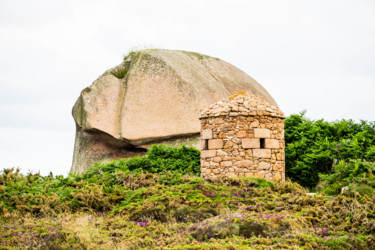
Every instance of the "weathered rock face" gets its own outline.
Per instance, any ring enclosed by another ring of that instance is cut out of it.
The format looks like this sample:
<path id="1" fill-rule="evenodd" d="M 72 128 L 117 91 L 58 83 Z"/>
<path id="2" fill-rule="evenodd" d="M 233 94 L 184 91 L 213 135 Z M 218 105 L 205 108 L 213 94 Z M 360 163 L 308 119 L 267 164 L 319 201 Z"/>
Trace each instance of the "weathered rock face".
<path id="1" fill-rule="evenodd" d="M 198 143 L 200 130 L 200 111 L 215 102 L 233 93 L 240 91 L 251 92 L 261 96 L 270 104 L 277 105 L 274 100 L 262 86 L 249 76 L 234 66 L 219 59 L 191 52 L 164 50 L 145 50 L 130 53 L 121 64 L 105 72 L 90 86 L 84 89 L 73 108 L 73 116 L 77 125 L 76 138 L 71 172 L 85 172 L 93 162 L 134 156 L 145 152 L 145 146 L 155 143 L 180 141 L 185 142 L 196 138 Z"/>

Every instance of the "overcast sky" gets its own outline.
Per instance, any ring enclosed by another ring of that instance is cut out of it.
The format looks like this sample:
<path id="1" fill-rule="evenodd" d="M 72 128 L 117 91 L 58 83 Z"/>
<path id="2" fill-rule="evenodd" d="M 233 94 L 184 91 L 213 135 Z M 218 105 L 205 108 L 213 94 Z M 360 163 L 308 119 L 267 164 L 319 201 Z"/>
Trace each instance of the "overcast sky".
<path id="1" fill-rule="evenodd" d="M 71 114 L 71 109 L 82 89 L 88 86 L 104 71 L 120 63 L 124 55 L 134 48 L 158 48 L 194 51 L 220 58 L 240 68 L 254 78 L 267 89 L 287 115 L 307 109 L 307 117 L 314 119 L 322 118 L 332 121 L 338 119 L 375 120 L 375 1 L 345 0 L 302 1 L 264 0 L 209 0 L 168 1 L 160 0 L 102 1 L 0 0 L 0 168 L 19 167 L 25 174 L 29 170 L 46 175 L 50 172 L 67 175 L 71 166 L 75 133 L 75 124 Z"/>

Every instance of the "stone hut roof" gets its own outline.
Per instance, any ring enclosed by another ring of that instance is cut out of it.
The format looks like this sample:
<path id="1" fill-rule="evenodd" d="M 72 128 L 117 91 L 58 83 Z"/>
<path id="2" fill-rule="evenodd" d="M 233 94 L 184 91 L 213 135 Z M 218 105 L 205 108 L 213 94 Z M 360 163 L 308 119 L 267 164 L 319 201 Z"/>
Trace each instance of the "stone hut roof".
<path id="1" fill-rule="evenodd" d="M 263 97 L 250 93 L 242 92 L 238 92 L 225 99 L 221 100 L 214 104 L 210 105 L 208 109 L 204 110 L 201 114 L 200 118 L 213 117 L 229 115 L 230 116 L 253 116 L 257 115 L 262 116 L 267 116 L 285 118 L 283 112 L 276 106 L 272 105 L 266 101 Z"/>

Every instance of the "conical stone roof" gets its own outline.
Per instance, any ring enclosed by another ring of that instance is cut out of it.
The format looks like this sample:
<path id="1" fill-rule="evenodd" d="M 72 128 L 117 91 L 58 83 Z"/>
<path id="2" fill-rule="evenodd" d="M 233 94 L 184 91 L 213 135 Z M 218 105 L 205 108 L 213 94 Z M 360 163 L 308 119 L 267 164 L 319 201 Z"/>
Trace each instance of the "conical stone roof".
<path id="1" fill-rule="evenodd" d="M 205 110 L 201 114 L 201 118 L 210 117 L 227 116 L 225 115 L 234 116 L 267 116 L 285 118 L 284 114 L 278 107 L 267 102 L 262 96 L 251 93 L 239 92 L 234 94 L 227 98 L 221 100 L 211 105 Z"/>

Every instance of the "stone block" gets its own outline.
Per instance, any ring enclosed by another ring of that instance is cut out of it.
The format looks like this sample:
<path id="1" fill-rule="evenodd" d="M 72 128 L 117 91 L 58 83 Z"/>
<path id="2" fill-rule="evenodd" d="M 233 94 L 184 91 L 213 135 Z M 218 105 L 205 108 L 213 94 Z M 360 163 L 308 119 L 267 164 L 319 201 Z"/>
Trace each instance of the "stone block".
<path id="1" fill-rule="evenodd" d="M 201 164 L 201 166 L 204 167 L 209 167 L 210 165 L 208 161 L 203 161 L 202 159 Z"/>
<path id="2" fill-rule="evenodd" d="M 229 172 L 227 176 L 230 177 L 237 177 L 235 173 L 231 172 L 230 173 Z"/>
<path id="3" fill-rule="evenodd" d="M 272 166 L 272 170 L 275 171 L 279 171 L 284 172 L 285 170 L 284 164 L 283 162 L 279 162 L 277 163 Z"/>
<path id="4" fill-rule="evenodd" d="M 237 133 L 237 137 L 242 138 L 247 136 L 246 132 L 244 131 L 240 131 Z"/>
<path id="5" fill-rule="evenodd" d="M 245 177 L 253 177 L 254 175 L 255 174 L 251 172 L 247 172 L 246 174 L 245 172 Z"/>
<path id="6" fill-rule="evenodd" d="M 221 172 L 217 169 L 213 169 L 212 172 L 215 174 L 219 174 Z"/>
<path id="7" fill-rule="evenodd" d="M 260 121 L 256 120 L 250 124 L 250 127 L 253 128 L 258 128 L 259 126 L 259 122 Z"/>
<path id="8" fill-rule="evenodd" d="M 231 161 L 235 159 L 235 158 L 230 156 L 226 156 L 222 159 L 225 161 Z"/>
<path id="9" fill-rule="evenodd" d="M 268 172 L 267 173 L 266 171 L 265 176 L 264 178 L 268 180 L 272 180 L 271 181 L 273 180 L 272 175 L 272 173 Z"/>
<path id="10" fill-rule="evenodd" d="M 250 167 L 253 163 L 252 161 L 246 160 L 242 160 L 244 161 L 239 161 L 235 162 L 235 166 L 240 167 Z"/>
<path id="11" fill-rule="evenodd" d="M 208 149 L 208 144 L 207 140 L 201 140 L 200 147 L 201 150 L 204 150 Z"/>
<path id="12" fill-rule="evenodd" d="M 245 138 L 243 139 L 242 140 L 242 148 L 246 149 L 249 148 L 260 148 L 260 140 L 258 139 L 253 139 Z"/>
<path id="13" fill-rule="evenodd" d="M 271 149 L 254 149 L 253 152 L 253 157 L 262 158 L 271 158 Z"/>
<path id="14" fill-rule="evenodd" d="M 273 124 L 269 122 L 269 123 L 266 124 L 266 128 L 270 128 L 269 129 L 273 127 Z"/>
<path id="15" fill-rule="evenodd" d="M 224 122 L 225 121 L 221 118 L 216 118 L 215 121 L 216 124 L 223 124 Z"/>
<path id="16" fill-rule="evenodd" d="M 201 153 L 201 157 L 204 158 L 215 157 L 216 155 L 216 150 L 202 150 Z"/>
<path id="17" fill-rule="evenodd" d="M 270 138 L 271 134 L 271 131 L 269 129 L 261 128 L 257 128 L 255 129 L 254 130 L 254 136 L 257 138 Z"/>
<path id="18" fill-rule="evenodd" d="M 224 146 L 225 150 L 226 149 L 232 148 L 233 144 L 233 142 L 231 141 L 227 141 Z"/>
<path id="19" fill-rule="evenodd" d="M 282 180 L 282 177 L 281 173 L 277 172 L 274 172 L 273 175 L 273 181 L 276 181 L 277 182 Z"/>
<path id="20" fill-rule="evenodd" d="M 219 164 L 223 167 L 231 167 L 232 165 L 232 161 L 223 161 Z"/>
<path id="21" fill-rule="evenodd" d="M 226 133 L 222 132 L 221 131 L 218 135 L 218 138 L 222 139 L 226 138 Z"/>
<path id="22" fill-rule="evenodd" d="M 222 160 L 222 158 L 220 157 L 214 157 L 213 161 L 218 163 L 219 162 L 223 161 Z"/>
<path id="23" fill-rule="evenodd" d="M 264 178 L 265 177 L 265 173 L 263 172 L 257 172 L 253 173 L 254 175 L 254 177 L 260 178 Z"/>
<path id="24" fill-rule="evenodd" d="M 280 161 L 284 161 L 284 155 L 280 153 L 279 152 L 276 156 L 277 160 Z"/>
<path id="25" fill-rule="evenodd" d="M 210 161 L 210 166 L 214 166 L 215 167 L 219 166 L 219 163 L 213 162 L 215 161 Z"/>
<path id="26" fill-rule="evenodd" d="M 223 157 L 228 155 L 228 153 L 222 150 L 217 150 L 217 155 Z M 276 155 L 275 158 L 276 160 Z"/>
<path id="27" fill-rule="evenodd" d="M 275 139 L 265 139 L 265 148 L 267 148 L 278 149 L 279 147 L 279 141 Z"/>
<path id="28" fill-rule="evenodd" d="M 203 130 L 201 132 L 201 139 L 211 139 L 213 138 L 212 131 L 213 130 L 207 129 Z"/>
<path id="29" fill-rule="evenodd" d="M 222 139 L 211 139 L 209 140 L 208 141 L 208 149 L 219 149 L 223 148 L 224 144 Z"/>
<path id="30" fill-rule="evenodd" d="M 258 166 L 258 169 L 261 170 L 269 170 L 271 166 L 270 163 L 264 162 L 260 162 Z"/>

